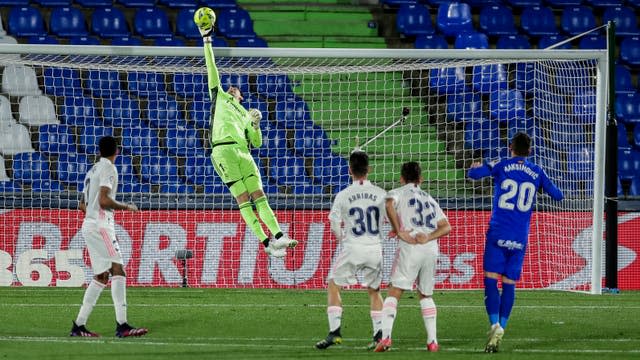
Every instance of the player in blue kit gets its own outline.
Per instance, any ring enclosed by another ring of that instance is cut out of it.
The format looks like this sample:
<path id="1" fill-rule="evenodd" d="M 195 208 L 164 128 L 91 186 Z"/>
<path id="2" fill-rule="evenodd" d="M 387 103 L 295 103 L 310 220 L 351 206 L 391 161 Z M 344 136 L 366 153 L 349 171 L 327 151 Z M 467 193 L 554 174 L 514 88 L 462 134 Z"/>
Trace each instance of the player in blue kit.
<path id="1" fill-rule="evenodd" d="M 512 157 L 495 163 L 473 163 L 467 175 L 474 180 L 489 176 L 493 177 L 495 186 L 491 217 L 486 237 L 483 265 L 484 269 L 485 305 L 491 326 L 485 351 L 490 353 L 497 352 L 515 300 L 515 282 L 519 280 L 527 244 L 531 215 L 537 190 L 541 188 L 553 199 L 558 201 L 563 199 L 563 193 L 547 176 L 541 168 L 526 159 L 531 149 L 531 138 L 526 133 L 518 132 L 512 139 L 510 147 Z M 502 294 L 498 288 L 498 280 L 502 280 Z"/>

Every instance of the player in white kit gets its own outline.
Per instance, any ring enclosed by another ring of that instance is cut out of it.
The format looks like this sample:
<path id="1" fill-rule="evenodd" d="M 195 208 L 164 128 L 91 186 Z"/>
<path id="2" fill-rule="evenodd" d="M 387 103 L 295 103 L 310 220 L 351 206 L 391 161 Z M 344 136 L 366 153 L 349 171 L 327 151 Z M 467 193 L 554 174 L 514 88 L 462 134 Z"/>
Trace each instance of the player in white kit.
<path id="1" fill-rule="evenodd" d="M 438 345 L 436 333 L 436 307 L 432 297 L 435 280 L 435 274 L 438 255 L 438 247 L 437 238 L 449 234 L 451 227 L 439 204 L 427 193 L 419 188 L 423 180 L 420 165 L 416 162 L 407 162 L 402 165 L 400 181 L 403 186 L 390 191 L 386 199 L 386 212 L 392 227 L 392 235 L 397 235 L 400 239 L 392 268 L 389 290 L 383 305 L 382 338 L 377 345 L 375 351 L 380 352 L 388 350 L 391 346 L 391 333 L 397 310 L 397 304 L 405 290 L 412 290 L 415 281 L 418 290 L 422 315 L 427 333 L 427 349 L 432 352 L 438 351 Z"/>
<path id="2" fill-rule="evenodd" d="M 355 285 L 358 281 L 355 274 L 360 273 L 362 277 L 362 285 L 367 287 L 370 303 L 370 313 L 373 325 L 373 331 L 374 337 L 381 337 L 382 298 L 379 290 L 382 278 L 382 254 L 380 225 L 385 215 L 384 202 L 386 191 L 367 180 L 369 169 L 368 155 L 361 151 L 355 151 L 350 155 L 349 170 L 353 181 L 351 185 L 338 193 L 335 198 L 329 217 L 331 229 L 342 248 L 328 276 L 328 305 L 327 312 L 330 332 L 327 337 L 316 344 L 316 348 L 323 349 L 342 342 L 341 327 L 342 305 L 340 291 L 343 286 Z"/>
<path id="3" fill-rule="evenodd" d="M 99 335 L 86 329 L 86 323 L 102 291 L 108 282 L 111 274 L 111 291 L 116 317 L 116 337 L 140 336 L 146 334 L 148 330 L 144 328 L 134 328 L 127 323 L 126 284 L 126 276 L 123 266 L 123 260 L 115 234 L 114 217 L 113 210 L 121 210 L 138 211 L 137 205 L 121 203 L 115 200 L 118 184 L 118 175 L 114 162 L 118 154 L 116 140 L 110 136 L 105 136 L 99 140 L 100 160 L 90 169 L 85 178 L 81 201 L 79 207 L 85 215 L 81 231 L 87 247 L 91 261 L 94 277 L 85 292 L 81 308 L 70 332 L 70 336 L 95 337 Z"/>

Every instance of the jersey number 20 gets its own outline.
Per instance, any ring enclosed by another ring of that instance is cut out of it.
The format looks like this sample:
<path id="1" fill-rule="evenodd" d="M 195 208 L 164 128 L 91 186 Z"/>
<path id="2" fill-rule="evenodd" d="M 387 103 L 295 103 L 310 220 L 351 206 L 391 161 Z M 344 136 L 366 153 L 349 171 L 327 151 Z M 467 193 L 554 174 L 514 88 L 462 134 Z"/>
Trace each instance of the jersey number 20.
<path id="1" fill-rule="evenodd" d="M 354 207 L 349 209 L 349 216 L 355 217 L 354 222 L 356 226 L 352 228 L 352 233 L 357 236 L 361 236 L 367 232 L 372 235 L 377 235 L 379 232 L 379 218 L 380 216 L 378 207 L 374 206 L 369 207 L 364 209 L 358 207 Z"/>
<path id="2" fill-rule="evenodd" d="M 530 182 L 523 182 L 519 184 L 515 181 L 511 179 L 505 179 L 501 184 L 501 189 L 508 191 L 499 197 L 498 207 L 507 210 L 513 210 L 517 205 L 517 209 L 522 212 L 526 212 L 530 210 L 532 206 L 536 189 L 534 184 Z M 517 196 L 517 198 L 514 205 L 512 199 Z"/>

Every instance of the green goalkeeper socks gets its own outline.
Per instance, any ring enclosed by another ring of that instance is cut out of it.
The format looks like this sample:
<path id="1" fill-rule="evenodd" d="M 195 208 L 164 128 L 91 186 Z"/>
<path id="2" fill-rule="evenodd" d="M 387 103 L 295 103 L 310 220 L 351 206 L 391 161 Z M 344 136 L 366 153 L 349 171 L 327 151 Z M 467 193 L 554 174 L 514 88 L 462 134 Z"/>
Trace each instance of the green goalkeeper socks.
<path id="1" fill-rule="evenodd" d="M 246 202 L 239 205 L 239 209 L 242 216 L 246 224 L 250 227 L 253 232 L 258 238 L 261 242 L 268 238 L 263 229 L 258 219 L 255 214 L 250 202 Z"/>
<path id="2" fill-rule="evenodd" d="M 273 211 L 270 207 L 265 196 L 259 198 L 254 200 L 255 205 L 260 218 L 265 224 L 268 228 L 270 232 L 274 235 L 282 232 L 279 224 Z"/>

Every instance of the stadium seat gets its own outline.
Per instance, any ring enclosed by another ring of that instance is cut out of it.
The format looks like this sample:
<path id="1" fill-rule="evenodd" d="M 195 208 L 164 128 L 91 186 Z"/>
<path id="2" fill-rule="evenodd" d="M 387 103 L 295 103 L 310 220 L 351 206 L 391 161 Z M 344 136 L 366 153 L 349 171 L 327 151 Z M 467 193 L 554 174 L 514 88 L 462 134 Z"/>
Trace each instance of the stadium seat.
<path id="1" fill-rule="evenodd" d="M 640 149 L 640 124 L 636 124 L 634 127 L 632 134 L 633 143 L 636 148 Z M 621 127 L 619 124 L 618 127 Z"/>
<path id="2" fill-rule="evenodd" d="M 554 49 L 572 49 L 572 46 L 570 42 L 567 42 L 557 46 L 555 45 L 567 39 L 566 37 L 558 35 L 551 35 L 549 36 L 543 36 L 539 39 L 538 44 L 538 49 L 546 49 L 554 45 Z"/>
<path id="3" fill-rule="evenodd" d="M 141 118 L 140 105 L 138 100 L 125 96 L 120 97 L 103 99 L 102 104 L 102 115 L 105 124 L 115 127 L 137 127 L 141 126 Z"/>
<path id="4" fill-rule="evenodd" d="M 624 4 L 624 0 L 586 0 L 585 3 L 595 8 L 604 8 L 617 6 L 621 6 Z M 632 5 L 633 0 L 631 0 L 627 2 L 631 5 Z"/>
<path id="5" fill-rule="evenodd" d="M 194 98 L 198 99 L 209 95 L 207 80 L 204 74 L 196 73 L 175 73 L 173 78 L 174 90 L 177 95 L 184 98 Z"/>
<path id="6" fill-rule="evenodd" d="M 508 89 L 508 83 L 509 75 L 504 64 L 493 64 L 491 65 L 478 65 L 473 67 L 472 74 L 473 88 L 483 94 L 490 94 L 495 91 Z"/>
<path id="7" fill-rule="evenodd" d="M 626 93 L 635 91 L 635 88 L 633 84 L 632 77 L 630 70 L 624 65 L 620 64 L 615 64 L 615 90 L 616 94 L 622 93 Z"/>
<path id="8" fill-rule="evenodd" d="M 579 123 L 586 124 L 595 124 L 596 116 L 596 95 L 595 90 L 590 90 L 580 89 L 576 94 L 573 105 L 573 113 L 576 119 Z"/>
<path id="9" fill-rule="evenodd" d="M 176 31 L 176 35 L 184 37 L 188 39 L 202 39 L 198 29 L 193 20 L 194 15 L 196 8 L 192 7 L 188 8 L 181 9 L 177 12 L 175 26 Z M 193 4 L 193 1 L 187 0 L 189 3 Z"/>
<path id="10" fill-rule="evenodd" d="M 624 6 L 615 6 L 613 7 L 606 7 L 602 16 L 602 23 L 605 24 L 610 21 L 614 21 L 616 25 L 615 31 L 617 36 L 627 36 L 637 35 L 640 33 L 634 9 Z"/>
<path id="11" fill-rule="evenodd" d="M 247 97 L 250 91 L 249 86 L 249 76 L 244 74 L 221 74 L 220 77 L 220 83 L 224 91 L 228 90 L 230 86 L 238 87 L 243 95 L 243 97 Z"/>
<path id="12" fill-rule="evenodd" d="M 294 131 L 294 148 L 296 154 L 305 157 L 315 157 L 324 156 L 331 153 L 331 143 L 325 131 L 320 128 L 312 128 L 308 129 L 299 129 Z"/>
<path id="13" fill-rule="evenodd" d="M 13 181 L 9 180 L 11 179 L 8 179 L 0 181 L 0 193 L 13 193 L 22 192 L 23 190 L 21 186 Z"/>
<path id="14" fill-rule="evenodd" d="M 522 8 L 536 6 L 541 6 L 543 2 L 542 0 L 507 0 L 506 3 L 510 5 L 512 7 L 518 8 Z"/>
<path id="15" fill-rule="evenodd" d="M 539 36 L 558 35 L 559 33 L 553 12 L 549 7 L 533 6 L 524 9 L 520 17 L 521 27 L 524 31 L 524 32 L 530 36 Z"/>
<path id="16" fill-rule="evenodd" d="M 413 44 L 416 49 L 447 49 L 449 46 L 446 40 L 442 35 L 434 34 L 435 35 L 418 36 Z"/>
<path id="17" fill-rule="evenodd" d="M 75 153 L 62 153 L 58 155 L 57 176 L 59 180 L 65 184 L 76 187 L 79 192 L 83 189 L 83 184 L 84 178 L 91 166 L 86 155 L 82 154 L 79 154 Z"/>
<path id="18" fill-rule="evenodd" d="M 88 126 L 81 129 L 80 138 L 80 144 L 79 148 L 81 152 L 90 155 L 99 155 L 99 150 L 98 143 L 100 139 L 105 136 L 113 136 L 113 128 L 101 126 L 97 126 Z"/>
<path id="19" fill-rule="evenodd" d="M 606 49 L 607 45 L 607 41 L 605 36 L 599 35 L 593 35 L 589 36 L 585 36 L 581 38 L 578 47 L 581 49 Z"/>
<path id="20" fill-rule="evenodd" d="M 12 107 L 11 103 L 9 99 L 3 95 L 0 95 L 0 126 L 5 125 L 12 125 L 16 123 L 16 122 L 13 116 Z"/>
<path id="21" fill-rule="evenodd" d="M 629 191 L 629 196 L 633 196 L 636 197 L 640 196 L 640 176 L 637 176 L 631 181 Z"/>
<path id="22" fill-rule="evenodd" d="M 636 92 L 631 93 L 621 93 L 616 95 L 615 104 L 615 110 L 616 118 L 620 121 L 627 123 L 636 123 L 640 122 L 640 93 Z"/>
<path id="23" fill-rule="evenodd" d="M 259 156 L 264 157 L 269 157 L 273 158 L 283 156 L 290 152 L 287 149 L 287 142 L 286 133 L 284 130 L 275 128 L 267 128 L 262 131 L 263 139 L 263 143 L 261 147 L 257 151 Z"/>
<path id="24" fill-rule="evenodd" d="M 625 126 L 625 124 L 617 124 L 617 133 L 618 131 L 617 142 L 618 148 L 629 148 L 631 147 L 631 143 L 629 142 L 627 130 Z"/>
<path id="25" fill-rule="evenodd" d="M 546 3 L 550 6 L 556 8 L 565 8 L 571 6 L 577 6 L 582 4 L 583 0 L 545 0 Z"/>
<path id="26" fill-rule="evenodd" d="M 0 0 L 0 6 L 7 6 L 11 7 L 24 6 L 28 5 L 30 1 L 28 0 Z"/>
<path id="27" fill-rule="evenodd" d="M 120 37 L 115 37 L 111 39 L 111 45 L 116 46 L 138 46 L 142 45 L 142 41 L 139 38 L 131 36 L 124 36 Z"/>
<path id="28" fill-rule="evenodd" d="M 275 110 L 275 118 L 276 126 L 280 128 L 291 129 L 302 129 L 311 127 L 313 124 L 310 117 L 310 112 L 307 104 L 301 97 L 293 96 L 277 102 Z"/>
<path id="29" fill-rule="evenodd" d="M 75 126 L 88 126 L 101 125 L 102 121 L 98 116 L 97 108 L 94 101 L 91 97 L 65 97 L 62 118 L 64 124 Z"/>
<path id="30" fill-rule="evenodd" d="M 145 7 L 137 10 L 134 16 L 134 27 L 136 34 L 137 34 L 144 38 L 168 37 L 173 35 L 169 25 L 169 21 L 166 13 L 161 9 L 150 7 Z"/>
<path id="31" fill-rule="evenodd" d="M 62 7 L 66 6 L 70 6 L 72 2 L 71 0 L 36 0 L 32 1 L 43 7 L 54 7 L 58 6 Z"/>
<path id="32" fill-rule="evenodd" d="M 69 39 L 69 44 L 72 45 L 101 45 L 101 42 L 96 37 L 92 36 L 74 36 Z"/>
<path id="33" fill-rule="evenodd" d="M 196 1 L 192 0 L 159 0 L 158 3 L 174 9 L 177 8 L 189 8 L 196 9 L 198 5 Z"/>
<path id="34" fill-rule="evenodd" d="M 161 128 L 166 128 L 187 127 L 182 111 L 175 97 L 167 95 L 165 96 L 161 96 L 151 99 L 147 103 L 146 114 L 146 118 L 152 127 Z"/>
<path id="35" fill-rule="evenodd" d="M 563 9 L 561 21 L 561 27 L 564 32 L 570 35 L 577 35 L 592 29 L 596 27 L 596 21 L 595 16 L 590 8 L 585 6 L 571 6 Z"/>
<path id="36" fill-rule="evenodd" d="M 242 47 L 261 48 L 268 47 L 268 43 L 262 38 L 255 36 L 257 37 L 251 37 L 241 38 L 237 40 L 235 46 L 238 47 Z"/>
<path id="37" fill-rule="evenodd" d="M 255 37 L 256 35 L 253 29 L 253 24 L 250 16 L 248 12 L 241 8 L 230 8 L 219 12 L 216 23 L 219 33 L 227 38 L 234 39 L 245 37 Z"/>
<path id="38" fill-rule="evenodd" d="M 418 3 L 418 0 L 380 0 L 380 4 L 384 6 L 393 7 L 399 7 L 405 5 L 410 5 Z"/>
<path id="39" fill-rule="evenodd" d="M 291 154 L 272 158 L 271 157 L 270 165 L 271 169 L 270 173 L 272 177 L 278 185 L 293 186 L 297 185 L 310 184 L 312 183 L 311 179 L 306 172 L 304 159 Z"/>
<path id="40" fill-rule="evenodd" d="M 447 95 L 447 118 L 451 120 L 459 122 L 470 121 L 481 118 L 482 116 L 482 99 L 480 94 L 469 92 L 458 94 L 451 94 Z"/>
<path id="41" fill-rule="evenodd" d="M 624 149 L 619 149 L 618 154 L 618 172 L 619 176 L 622 181 L 631 181 L 640 174 L 640 151 L 633 149 L 628 148 Z"/>
<path id="42" fill-rule="evenodd" d="M 30 152 L 34 151 L 31 141 L 31 136 L 28 129 L 24 126 L 20 124 L 11 124 L 3 123 L 0 129 L 0 153 L 7 155 L 11 155 L 26 152 Z"/>
<path id="43" fill-rule="evenodd" d="M 146 193 L 151 193 L 152 191 L 150 184 L 145 184 L 138 182 L 123 182 L 119 181 L 118 186 L 118 193 L 139 193 L 137 194 Z"/>
<path id="44" fill-rule="evenodd" d="M 130 32 L 128 26 L 124 13 L 117 8 L 107 7 L 99 8 L 93 11 L 91 18 L 91 31 L 103 38 L 113 38 L 117 37 L 130 36 Z"/>
<path id="45" fill-rule="evenodd" d="M 56 37 L 55 36 L 47 35 L 41 35 L 39 36 L 29 36 L 27 40 L 27 43 L 32 44 L 49 44 L 56 45 L 60 43 Z"/>
<path id="46" fill-rule="evenodd" d="M 549 133 L 549 141 L 558 149 L 570 152 L 582 147 L 586 142 L 585 138 L 586 134 L 583 125 L 569 119 L 567 121 L 565 114 L 558 114 L 557 117 L 562 120 L 552 121 Z"/>
<path id="47" fill-rule="evenodd" d="M 118 3 L 126 7 L 140 8 L 145 7 L 153 7 L 157 4 L 157 0 L 117 0 L 117 4 Z"/>
<path id="48" fill-rule="evenodd" d="M 452 94 L 458 94 L 468 90 L 466 83 L 465 67 L 447 67 L 445 68 L 436 68 L 430 70 L 429 79 L 429 84 L 431 89 L 436 91 L 439 95 Z"/>
<path id="49" fill-rule="evenodd" d="M 10 180 L 6 172 L 5 164 L 5 160 L 3 156 L 1 154 L 0 156 L 0 183 Z"/>
<path id="50" fill-rule="evenodd" d="M 524 116 L 525 117 L 513 118 L 507 121 L 507 140 L 510 141 L 517 132 L 524 132 L 528 134 L 533 139 L 534 143 L 536 142 L 536 134 L 534 126 L 534 122 L 533 118 L 528 117 Z M 533 145 L 533 152 L 536 153 L 537 152 L 536 147 L 537 149 L 539 142 Z"/>
<path id="51" fill-rule="evenodd" d="M 49 97 L 41 95 L 34 96 L 32 95 L 21 97 L 19 104 L 19 122 L 32 126 L 38 126 L 46 124 L 59 124 L 59 123 L 53 101 Z"/>
<path id="52" fill-rule="evenodd" d="M 320 195 L 324 193 L 324 188 L 322 185 L 310 184 L 299 184 L 293 186 L 293 194 L 300 195 Z"/>
<path id="53" fill-rule="evenodd" d="M 77 69 L 52 67 L 46 67 L 43 71 L 43 81 L 45 93 L 50 95 L 61 96 L 80 96 L 82 92 L 80 73 Z"/>
<path id="54" fill-rule="evenodd" d="M 640 65 L 640 36 L 631 36 L 623 39 L 620 45 L 620 50 L 619 55 L 621 60 L 625 63 L 632 66 L 636 66 Z"/>
<path id="55" fill-rule="evenodd" d="M 121 184 L 136 184 L 140 183 L 140 179 L 137 174 L 135 168 L 133 164 L 133 160 L 131 156 L 123 154 L 119 154 L 116 158 L 114 164 L 117 168 L 119 180 L 119 189 Z M 132 190 L 127 192 L 133 192 Z"/>
<path id="56" fill-rule="evenodd" d="M 9 12 L 7 24 L 8 25 L 7 29 L 9 33 L 17 37 L 40 36 L 47 33 L 44 26 L 44 20 L 41 14 L 36 8 L 25 6 L 18 6 L 16 7 L 12 7 Z"/>
<path id="57" fill-rule="evenodd" d="M 484 118 L 473 121 L 467 122 L 465 126 L 464 139 L 465 137 L 465 147 L 474 150 L 478 150 L 489 151 L 504 148 L 500 136 L 500 130 L 497 123 L 499 122 Z"/>
<path id="58" fill-rule="evenodd" d="M 540 92 L 534 99 L 534 103 L 535 115 L 542 120 L 547 120 L 551 122 L 555 122 L 566 117 L 567 111 L 567 99 L 563 96 L 546 92 Z"/>
<path id="59" fill-rule="evenodd" d="M 120 78 L 118 71 L 110 70 L 95 70 L 89 70 L 89 71 L 85 86 L 94 97 L 114 97 L 121 96 L 122 94 Z"/>
<path id="60" fill-rule="evenodd" d="M 185 42 L 182 39 L 171 36 L 167 36 L 169 37 L 158 37 L 153 40 L 154 45 L 157 46 L 185 46 Z"/>
<path id="61" fill-rule="evenodd" d="M 127 72 L 127 88 L 130 93 L 139 97 L 149 98 L 150 97 L 162 96 L 166 94 L 165 83 L 165 77 L 164 73 L 139 71 Z"/>
<path id="62" fill-rule="evenodd" d="M 209 128 L 210 124 L 211 106 L 211 102 L 208 97 L 200 99 L 195 99 L 187 102 L 187 110 L 189 119 L 194 122 L 194 127 L 198 129 L 205 129 Z"/>
<path id="63" fill-rule="evenodd" d="M 315 158 L 313 162 L 313 176 L 315 181 L 325 185 L 331 185 L 341 189 L 349 185 L 351 181 L 351 178 L 348 171 L 348 162 L 344 157 L 332 154 L 327 156 Z"/>
<path id="64" fill-rule="evenodd" d="M 215 172 L 215 169 L 210 158 L 204 155 L 204 151 L 191 157 L 187 157 L 185 161 L 185 177 L 189 183 L 197 185 L 204 185 L 216 183 L 223 185 L 222 181 Z"/>
<path id="65" fill-rule="evenodd" d="M 33 68 L 21 65 L 6 65 L 2 73 L 2 92 L 12 96 L 40 95 L 42 92 L 39 88 L 37 77 L 34 69 Z"/>
<path id="66" fill-rule="evenodd" d="M 157 156 L 143 156 L 141 160 L 141 174 L 144 182 L 149 182 L 155 184 L 182 184 L 182 180 L 178 174 L 178 168 L 176 160 L 172 157 L 168 157 L 163 155 Z"/>
<path id="67" fill-rule="evenodd" d="M 193 129 L 168 129 L 166 133 L 165 143 L 168 150 L 169 154 L 184 157 L 192 157 L 205 152 L 201 139 L 201 137 L 198 131 Z"/>
<path id="68" fill-rule="evenodd" d="M 107 7 L 111 7 L 113 4 L 113 0 L 74 0 L 75 3 L 85 8 L 94 8 Z"/>
<path id="69" fill-rule="evenodd" d="M 44 180 L 35 180 L 30 184 L 31 192 L 60 192 L 65 190 L 64 186 L 59 182 L 55 180 L 46 179 Z"/>
<path id="70" fill-rule="evenodd" d="M 585 197 L 592 198 L 593 194 L 593 184 L 594 162 L 594 153 L 592 149 L 586 148 L 577 148 L 569 152 L 567 158 L 568 158 L 567 165 L 568 171 L 576 182 L 576 189 L 577 193 L 575 195 L 578 197 Z"/>
<path id="71" fill-rule="evenodd" d="M 75 140 L 70 128 L 66 125 L 58 125 L 50 124 L 40 126 L 39 131 L 39 150 L 41 153 L 48 154 L 77 153 Z"/>
<path id="72" fill-rule="evenodd" d="M 49 27 L 52 34 L 61 37 L 67 37 L 86 36 L 89 34 L 87 30 L 86 22 L 82 11 L 77 8 L 71 7 L 57 7 L 52 10 L 49 19 Z"/>
<path id="73" fill-rule="evenodd" d="M 497 38 L 496 44 L 496 49 L 530 49 L 531 45 L 529 39 L 526 35 L 504 35 Z"/>
<path id="74" fill-rule="evenodd" d="M 237 7 L 237 5 L 236 0 L 200 0 L 200 5 L 210 7 L 214 9 L 231 9 Z"/>
<path id="75" fill-rule="evenodd" d="M 37 180 L 47 180 L 51 179 L 51 175 L 48 161 L 39 152 L 26 152 L 13 155 L 13 162 L 12 167 L 14 180 L 19 182 L 28 184 Z"/>
<path id="76" fill-rule="evenodd" d="M 127 154 L 138 155 L 160 155 L 165 153 L 160 146 L 159 136 L 156 130 L 145 127 L 124 127 L 122 131 L 122 144 L 123 152 Z"/>
<path id="77" fill-rule="evenodd" d="M 513 13 L 509 7 L 502 5 L 490 5 L 482 8 L 479 15 L 479 26 L 483 33 L 491 36 L 496 35 L 514 35 L 518 32 L 516 28 Z"/>
<path id="78" fill-rule="evenodd" d="M 484 33 L 474 32 L 466 32 L 466 33 L 457 34 L 454 46 L 455 49 L 489 49 L 489 42 L 488 37 Z"/>
<path id="79" fill-rule="evenodd" d="M 459 2 L 452 2 L 450 3 L 444 3 L 438 6 L 437 21 L 437 26 L 440 31 L 447 36 L 454 36 L 460 33 L 473 31 L 471 8 L 468 4 Z"/>
<path id="80" fill-rule="evenodd" d="M 490 93 L 489 111 L 492 119 L 502 122 L 511 121 L 520 118 L 525 118 L 526 116 L 525 102 L 523 94 L 519 90 L 501 89 Z"/>
<path id="81" fill-rule="evenodd" d="M 405 4 L 399 8 L 396 18 L 396 28 L 399 34 L 411 37 L 414 36 L 420 36 L 434 34 L 435 32 L 428 9 L 424 6 L 419 4 Z"/>
<path id="82" fill-rule="evenodd" d="M 161 184 L 159 192 L 161 193 L 182 194 L 190 194 L 195 193 L 195 188 L 187 184 Z"/>
<path id="83" fill-rule="evenodd" d="M 258 75 L 256 79 L 257 87 L 257 93 L 265 97 L 272 99 L 284 98 L 290 96 L 293 92 L 289 78 L 284 74 L 270 74 L 266 75 Z"/>

